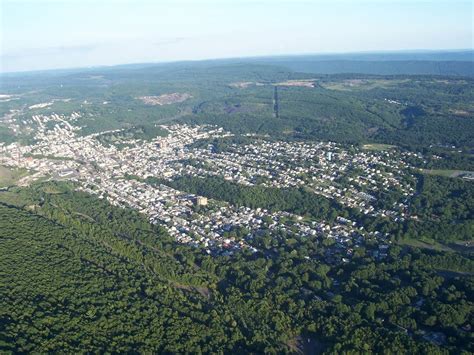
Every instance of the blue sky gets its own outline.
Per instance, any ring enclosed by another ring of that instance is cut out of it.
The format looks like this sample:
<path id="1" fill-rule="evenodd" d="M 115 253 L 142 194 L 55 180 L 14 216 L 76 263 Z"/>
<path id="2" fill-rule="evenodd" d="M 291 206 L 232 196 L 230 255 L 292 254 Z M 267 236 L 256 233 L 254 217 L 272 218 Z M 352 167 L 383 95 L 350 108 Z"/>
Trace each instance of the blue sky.
<path id="1" fill-rule="evenodd" d="M 473 7 L 471 1 L 441 0 L 370 0 L 366 1 L 332 0 L 173 0 L 0 0 L 0 71 L 15 71 L 145 62 L 158 62 L 179 60 L 289 54 L 393 50 L 428 49 L 464 49 L 473 47 Z"/>

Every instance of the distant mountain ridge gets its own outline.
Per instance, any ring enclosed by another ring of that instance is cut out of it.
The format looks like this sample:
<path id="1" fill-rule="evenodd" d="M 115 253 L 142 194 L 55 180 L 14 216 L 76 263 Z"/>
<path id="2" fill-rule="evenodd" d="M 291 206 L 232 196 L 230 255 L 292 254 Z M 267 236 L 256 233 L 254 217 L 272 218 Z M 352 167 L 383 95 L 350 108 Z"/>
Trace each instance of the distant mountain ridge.
<path id="1" fill-rule="evenodd" d="M 463 76 L 474 77 L 474 50 L 426 51 L 398 51 L 320 54 L 311 54 L 268 56 L 216 59 L 193 61 L 182 61 L 155 63 L 135 63 L 110 66 L 102 66 L 79 68 L 49 70 L 29 72 L 0 73 L 0 77 L 21 76 L 25 75 L 43 73 L 48 75 L 57 73 L 58 75 L 78 72 L 145 69 L 150 68 L 157 69 L 161 68 L 165 70 L 171 67 L 178 68 L 211 68 L 217 66 L 232 64 L 254 64 L 278 66 L 292 71 L 319 74 L 350 74 L 397 75 L 424 75 Z"/>
<path id="2" fill-rule="evenodd" d="M 296 61 L 276 62 L 280 65 L 293 71 L 300 72 L 320 74 L 347 74 L 351 73 L 356 74 L 391 75 L 430 75 L 453 76 L 465 76 L 474 77 L 474 62 L 470 61 L 435 61 L 413 60 L 406 60 L 390 61 L 386 60 L 380 61 L 358 60 L 294 60 Z M 269 65 L 274 62 L 268 62 Z"/>
<path id="3" fill-rule="evenodd" d="M 458 51 L 432 51 L 360 53 L 334 54 L 317 54 L 313 55 L 289 56 L 258 58 L 253 59 L 255 62 L 283 66 L 293 71 L 320 74 L 346 74 L 350 73 L 359 74 L 390 75 L 435 75 L 474 76 L 474 50 L 460 50 Z"/>
<path id="4" fill-rule="evenodd" d="M 335 60 L 371 61 L 461 61 L 474 62 L 474 50 L 467 50 L 437 51 L 426 51 L 422 50 L 416 51 L 392 51 L 370 52 L 340 53 L 311 54 L 303 55 L 281 56 L 275 56 L 261 57 L 262 60 L 268 59 L 285 61 L 296 57 L 300 60 L 322 61 Z"/>

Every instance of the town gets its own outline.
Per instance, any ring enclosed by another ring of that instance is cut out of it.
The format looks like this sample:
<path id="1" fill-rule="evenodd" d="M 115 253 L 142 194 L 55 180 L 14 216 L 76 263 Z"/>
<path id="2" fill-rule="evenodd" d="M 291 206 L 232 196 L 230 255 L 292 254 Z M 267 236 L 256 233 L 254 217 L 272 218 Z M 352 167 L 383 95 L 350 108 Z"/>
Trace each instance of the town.
<path id="1" fill-rule="evenodd" d="M 215 177 L 246 186 L 258 185 L 275 188 L 304 187 L 311 192 L 337 201 L 345 206 L 357 209 L 366 215 L 381 216 L 398 220 L 410 218 L 406 211 L 408 198 L 414 194 L 414 182 L 404 158 L 414 153 L 400 152 L 395 150 L 373 151 L 327 142 L 289 142 L 251 139 L 245 144 L 230 143 L 224 151 L 218 151 L 212 142 L 234 136 L 222 128 L 211 126 L 170 125 L 161 127 L 168 134 L 148 141 L 126 138 L 114 144 L 104 145 L 99 138 L 118 131 L 108 131 L 81 137 L 79 127 L 73 124 L 81 114 L 74 112 L 69 116 L 55 114 L 47 115 L 33 115 L 32 120 L 37 126 L 34 145 L 9 144 L 0 146 L 0 165 L 26 169 L 31 173 L 20 182 L 25 185 L 39 179 L 69 180 L 77 184 L 77 189 L 107 199 L 111 204 L 135 209 L 146 215 L 151 223 L 160 224 L 179 242 L 203 248 L 207 253 L 230 255 L 241 249 L 257 250 L 251 240 L 263 230 L 273 233 L 280 232 L 301 237 L 314 236 L 333 239 L 345 252 L 341 261 L 347 262 L 354 246 L 362 244 L 366 238 L 380 238 L 382 250 L 376 256 L 385 257 L 388 247 L 386 236 L 376 231 L 368 232 L 354 221 L 339 216 L 334 223 L 307 218 L 287 212 L 237 206 L 180 191 L 163 184 L 149 184 L 146 179 L 151 177 L 169 182 L 181 175 L 202 178 Z M 403 198 L 388 208 L 378 208 L 377 195 L 389 190 L 398 192 Z"/>

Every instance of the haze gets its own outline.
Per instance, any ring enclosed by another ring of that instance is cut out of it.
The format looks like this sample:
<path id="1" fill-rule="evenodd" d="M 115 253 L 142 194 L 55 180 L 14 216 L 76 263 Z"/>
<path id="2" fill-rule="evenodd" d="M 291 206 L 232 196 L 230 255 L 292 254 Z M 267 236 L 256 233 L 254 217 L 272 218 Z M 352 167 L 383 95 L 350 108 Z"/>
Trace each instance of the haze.
<path id="1" fill-rule="evenodd" d="M 5 72 L 132 63 L 269 55 L 365 51 L 473 48 L 471 1 L 288 1 L 284 0 L 238 1 L 144 1 L 29 1 L 2 0 L 1 5 L 1 55 L 0 71 Z"/>

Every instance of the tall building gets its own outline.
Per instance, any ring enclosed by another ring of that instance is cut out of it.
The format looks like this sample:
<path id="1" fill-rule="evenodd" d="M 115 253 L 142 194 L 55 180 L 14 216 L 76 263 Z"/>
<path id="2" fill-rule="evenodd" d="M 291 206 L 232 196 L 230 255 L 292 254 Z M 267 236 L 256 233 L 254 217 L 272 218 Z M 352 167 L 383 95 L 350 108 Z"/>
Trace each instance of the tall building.
<path id="1" fill-rule="evenodd" d="M 208 203 L 208 199 L 206 197 L 198 196 L 196 199 L 196 205 L 201 206 L 206 206 Z"/>
<path id="2" fill-rule="evenodd" d="M 157 147 L 161 149 L 166 149 L 168 146 L 166 141 L 165 140 L 161 140 L 157 142 Z"/>

